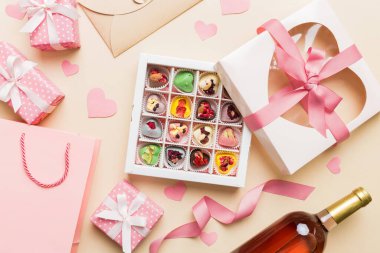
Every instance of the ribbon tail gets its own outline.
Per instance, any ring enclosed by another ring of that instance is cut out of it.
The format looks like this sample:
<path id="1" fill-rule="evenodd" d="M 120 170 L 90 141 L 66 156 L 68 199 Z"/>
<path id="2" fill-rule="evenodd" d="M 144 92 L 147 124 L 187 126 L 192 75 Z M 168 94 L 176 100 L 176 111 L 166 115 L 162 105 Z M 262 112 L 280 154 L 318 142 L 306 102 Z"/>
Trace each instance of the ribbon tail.
<path id="1" fill-rule="evenodd" d="M 316 93 L 316 88 L 309 92 L 308 99 L 308 110 L 309 122 L 312 127 L 313 127 L 320 133 L 325 137 L 326 137 L 326 132 L 327 128 L 325 116 L 326 112 L 325 111 L 325 107 L 323 98 L 319 97 Z"/>
<path id="2" fill-rule="evenodd" d="M 331 112 L 335 110 L 338 105 L 339 105 L 343 98 L 338 95 L 333 91 L 325 86 L 321 85 L 318 88 L 317 92 L 320 97 L 323 97 L 324 101 L 325 108 L 327 112 Z"/>
<path id="3" fill-rule="evenodd" d="M 207 224 L 211 217 L 223 224 L 230 224 L 247 217 L 253 213 L 263 192 L 268 192 L 274 194 L 285 196 L 297 199 L 304 200 L 309 196 L 314 189 L 314 187 L 281 180 L 270 180 L 253 188 L 245 194 L 239 204 L 238 210 L 234 212 L 212 199 L 206 196 L 201 199 L 193 208 L 193 213 L 196 219 L 196 221 L 185 224 L 176 228 L 167 234 L 167 235 L 152 242 L 150 246 L 150 253 L 157 253 L 163 242 L 168 239 L 187 238 L 191 238 L 200 236 L 205 225 Z M 205 215 L 206 217 L 200 218 L 201 215 Z"/>
<path id="4" fill-rule="evenodd" d="M 156 253 L 158 252 L 160 247 L 164 241 L 169 239 L 188 238 L 194 238 L 200 236 L 200 235 L 202 231 L 199 227 L 197 222 L 194 221 L 183 225 L 179 227 L 178 227 L 170 232 L 165 236 L 156 240 L 151 243 L 149 250 L 150 253 Z"/>
<path id="5" fill-rule="evenodd" d="M 126 253 L 130 253 L 132 252 L 132 248 L 131 239 L 132 233 L 130 224 L 127 223 L 129 222 L 123 222 L 122 227 L 122 244 L 123 252 Z"/>
<path id="6" fill-rule="evenodd" d="M 275 19 L 271 19 L 256 30 L 259 34 L 265 31 L 265 30 L 269 32 L 272 37 L 281 48 L 289 54 L 292 58 L 296 59 L 301 62 L 303 62 L 303 58 L 296 44 L 291 37 L 286 29 L 282 24 L 281 22 Z"/>
<path id="7" fill-rule="evenodd" d="M 21 95 L 18 89 L 16 88 L 15 88 L 10 91 L 10 100 L 12 101 L 12 105 L 15 113 L 17 113 L 17 112 L 21 107 L 22 106 Z"/>
<path id="8" fill-rule="evenodd" d="M 322 80 L 331 76 L 337 73 L 350 66 L 361 59 L 362 57 L 356 45 L 352 45 L 338 54 L 332 58 L 325 64 L 321 70 L 320 75 L 319 73 L 320 80 Z"/>
<path id="9" fill-rule="evenodd" d="M 350 135 L 350 132 L 346 125 L 339 116 L 334 112 L 330 112 L 332 113 L 326 113 L 326 121 L 327 127 L 338 143 L 342 142 L 347 139 Z"/>
<path id="10" fill-rule="evenodd" d="M 290 109 L 305 97 L 309 92 L 303 89 L 298 89 L 290 92 L 281 97 L 278 97 L 267 105 L 258 111 L 244 118 L 244 120 L 248 127 L 253 131 L 260 129 L 266 126 L 282 115 Z"/>

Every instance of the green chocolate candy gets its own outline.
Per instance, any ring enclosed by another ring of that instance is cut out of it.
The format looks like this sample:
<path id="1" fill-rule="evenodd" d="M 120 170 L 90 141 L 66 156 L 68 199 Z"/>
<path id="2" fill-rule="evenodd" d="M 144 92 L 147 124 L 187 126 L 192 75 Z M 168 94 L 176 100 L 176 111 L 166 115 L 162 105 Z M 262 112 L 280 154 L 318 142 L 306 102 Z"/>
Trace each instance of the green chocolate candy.
<path id="1" fill-rule="evenodd" d="M 149 144 L 144 146 L 139 150 L 139 155 L 141 159 L 142 162 L 147 165 L 156 165 L 158 161 L 161 150 L 161 148 L 159 145 L 153 144 Z"/>
<path id="2" fill-rule="evenodd" d="M 181 71 L 175 76 L 174 81 L 174 85 L 181 91 L 189 93 L 193 91 L 194 87 L 194 76 L 192 72 L 188 71 Z"/>

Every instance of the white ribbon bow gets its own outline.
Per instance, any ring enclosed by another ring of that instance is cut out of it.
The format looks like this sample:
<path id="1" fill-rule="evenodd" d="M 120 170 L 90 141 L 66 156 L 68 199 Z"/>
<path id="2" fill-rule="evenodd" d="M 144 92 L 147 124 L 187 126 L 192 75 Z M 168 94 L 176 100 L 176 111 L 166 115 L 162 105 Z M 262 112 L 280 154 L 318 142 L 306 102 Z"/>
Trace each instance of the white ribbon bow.
<path id="1" fill-rule="evenodd" d="M 79 16 L 77 12 L 73 7 L 69 5 L 65 5 L 57 3 L 56 0 L 45 0 L 41 3 L 36 0 L 21 0 L 19 3 L 21 9 L 27 13 L 29 20 L 23 27 L 20 31 L 27 33 L 31 33 L 46 19 L 47 23 L 48 35 L 50 45 L 56 50 L 60 50 L 64 49 L 60 44 L 60 40 L 57 32 L 55 23 L 53 18 L 53 14 L 60 14 L 69 18 L 73 20 L 78 20 Z"/>
<path id="2" fill-rule="evenodd" d="M 6 70 L 0 66 L 0 75 L 5 79 L 5 83 L 0 83 L 0 101 L 3 101 L 7 103 L 11 100 L 14 112 L 18 111 L 22 105 L 21 97 L 20 90 L 28 97 L 30 101 L 38 107 L 42 112 L 50 113 L 54 107 L 49 105 L 48 103 L 40 98 L 38 94 L 35 93 L 21 83 L 21 81 L 24 75 L 34 68 L 37 64 L 33 62 L 29 61 L 23 61 L 17 56 L 12 55 L 7 58 L 6 64 L 8 69 Z"/>
<path id="3" fill-rule="evenodd" d="M 107 197 L 103 203 L 111 210 L 104 210 L 95 216 L 107 220 L 119 221 L 108 231 L 107 235 L 113 239 L 115 239 L 122 232 L 122 247 L 124 253 L 132 253 L 132 246 L 131 242 L 132 238 L 132 225 L 133 229 L 143 236 L 146 237 L 150 231 L 146 226 L 147 224 L 147 219 L 148 218 L 134 215 L 137 211 L 144 203 L 146 200 L 146 196 L 140 192 L 128 207 L 127 203 L 127 199 L 126 194 L 117 194 L 117 204 L 111 197 Z"/>

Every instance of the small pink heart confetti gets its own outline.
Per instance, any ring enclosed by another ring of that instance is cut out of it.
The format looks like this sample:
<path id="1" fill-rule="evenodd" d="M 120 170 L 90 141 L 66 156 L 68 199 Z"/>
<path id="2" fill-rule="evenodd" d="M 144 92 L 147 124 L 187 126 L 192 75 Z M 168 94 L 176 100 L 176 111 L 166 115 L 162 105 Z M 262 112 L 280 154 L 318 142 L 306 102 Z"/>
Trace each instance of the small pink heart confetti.
<path id="1" fill-rule="evenodd" d="M 208 246 L 212 246 L 216 241 L 218 237 L 217 233 L 215 232 L 206 233 L 208 232 L 202 232 L 200 236 L 200 238 L 204 244 L 205 243 Z"/>
<path id="2" fill-rule="evenodd" d="M 238 14 L 243 13 L 249 10 L 250 6 L 250 0 L 220 0 L 220 1 L 222 12 L 223 15 L 234 14 Z"/>
<path id="3" fill-rule="evenodd" d="M 194 27 L 198 35 L 203 41 L 212 37 L 217 34 L 217 26 L 214 24 L 206 24 L 202 21 L 198 20 L 197 22 L 196 20 Z"/>
<path id="4" fill-rule="evenodd" d="M 21 11 L 19 5 L 17 4 L 10 4 L 5 7 L 5 11 L 8 16 L 13 18 L 15 19 L 22 20 L 24 18 L 25 14 L 25 12 Z"/>
<path id="5" fill-rule="evenodd" d="M 183 181 L 179 181 L 174 184 L 175 185 L 168 186 L 164 189 L 164 193 L 166 196 L 168 198 L 175 201 L 181 201 L 187 189 L 187 188 L 184 182 Z"/>
<path id="6" fill-rule="evenodd" d="M 339 174 L 341 171 L 340 165 L 341 161 L 341 159 L 340 158 L 336 156 L 337 157 L 332 158 L 327 164 L 327 168 L 329 169 L 331 173 L 335 174 Z"/>
<path id="7" fill-rule="evenodd" d="M 70 76 L 71 76 L 79 72 L 79 66 L 76 64 L 71 63 L 69 60 L 65 60 L 61 62 L 61 67 L 64 73 L 67 77 Z"/>
<path id="8" fill-rule="evenodd" d="M 95 88 L 91 90 L 90 90 L 88 94 L 87 99 L 88 117 L 91 118 L 103 118 L 110 117 L 117 113 L 117 106 L 116 102 L 110 99 L 105 99 L 105 95 L 103 90 L 99 88 Z"/>

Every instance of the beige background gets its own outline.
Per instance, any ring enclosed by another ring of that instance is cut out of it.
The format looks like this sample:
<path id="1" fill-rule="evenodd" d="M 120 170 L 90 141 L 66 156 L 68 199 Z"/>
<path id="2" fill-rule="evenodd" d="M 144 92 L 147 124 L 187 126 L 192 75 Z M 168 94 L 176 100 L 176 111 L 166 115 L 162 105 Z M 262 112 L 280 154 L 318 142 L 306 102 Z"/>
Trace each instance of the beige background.
<path id="1" fill-rule="evenodd" d="M 66 99 L 49 118 L 40 125 L 60 129 L 78 132 L 102 139 L 102 145 L 86 215 L 79 253 L 104 253 L 121 252 L 120 248 L 89 223 L 89 216 L 100 203 L 113 186 L 125 177 L 123 170 L 129 131 L 129 125 L 138 57 L 141 52 L 213 61 L 217 60 L 255 35 L 255 28 L 269 18 L 273 17 L 282 18 L 306 4 L 310 0 L 253 0 L 250 11 L 242 15 L 222 16 L 218 0 L 206 0 L 175 20 L 116 59 L 113 58 L 105 45 L 83 13 L 80 22 L 82 45 L 81 50 L 61 52 L 41 52 L 30 47 L 27 36 L 18 32 L 23 22 L 9 18 L 3 11 L 9 0 L 0 0 L 0 39 L 10 42 L 20 49 L 30 59 L 39 63 L 39 67 L 67 94 Z M 295 210 L 302 210 L 316 212 L 358 186 L 365 186 L 372 194 L 375 201 L 330 233 L 326 253 L 373 253 L 380 252 L 378 236 L 380 205 L 379 167 L 380 125 L 380 117 L 376 116 L 354 133 L 348 141 L 324 153 L 292 177 L 281 177 L 270 162 L 255 138 L 253 137 L 247 179 L 247 187 L 239 190 L 193 183 L 187 183 L 188 189 L 183 201 L 178 203 L 167 199 L 163 194 L 163 188 L 174 182 L 169 180 L 135 176 L 128 177 L 138 188 L 162 205 L 166 213 L 155 229 L 137 249 L 136 253 L 148 252 L 150 242 L 177 226 L 191 220 L 191 207 L 201 197 L 206 194 L 235 210 L 240 197 L 250 188 L 268 179 L 281 178 L 316 186 L 316 190 L 308 200 L 304 202 L 264 193 L 254 214 L 246 220 L 230 226 L 224 226 L 212 220 L 206 228 L 207 232 L 217 231 L 219 236 L 217 241 L 210 249 L 198 239 L 179 239 L 165 242 L 160 252 L 228 252 L 255 234 L 285 213 Z M 380 31 L 378 27 L 380 23 L 380 3 L 376 0 L 330 0 L 333 7 L 358 46 L 378 79 L 380 80 Z M 102 87 L 109 97 L 117 101 L 119 109 L 117 115 L 108 119 L 87 119 L 86 98 L 88 90 L 94 87 Z M 217 24 L 219 29 L 216 36 L 204 42 L 199 39 L 193 29 L 194 22 L 199 19 Z M 64 76 L 59 65 L 64 58 L 80 65 L 80 73 L 68 78 Z M 327 161 L 337 154 L 342 158 L 342 174 L 332 175 L 325 167 Z M 10 119 L 17 119 L 5 105 L 0 105 L 0 117 Z"/>

